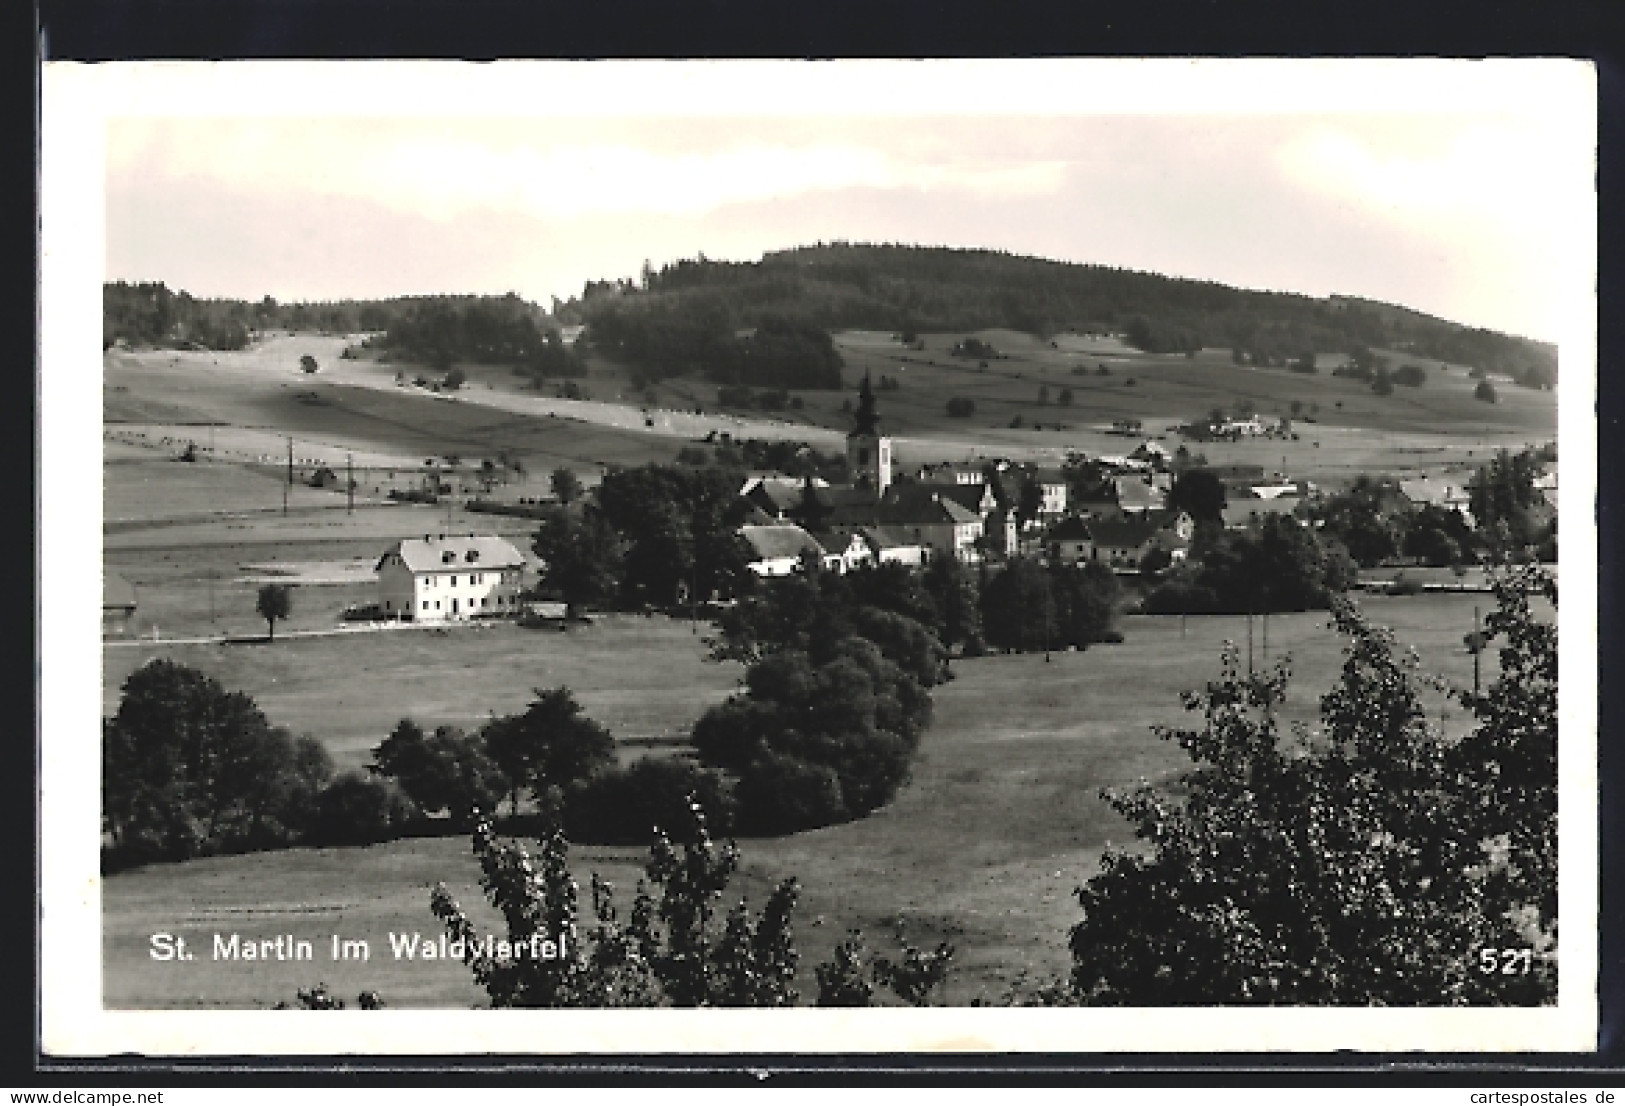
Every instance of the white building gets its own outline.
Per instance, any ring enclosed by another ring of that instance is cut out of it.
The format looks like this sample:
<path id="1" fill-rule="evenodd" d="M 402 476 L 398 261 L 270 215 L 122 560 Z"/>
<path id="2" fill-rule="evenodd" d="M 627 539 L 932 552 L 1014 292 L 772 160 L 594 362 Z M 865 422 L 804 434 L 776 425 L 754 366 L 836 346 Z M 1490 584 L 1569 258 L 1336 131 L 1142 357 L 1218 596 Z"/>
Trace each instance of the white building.
<path id="1" fill-rule="evenodd" d="M 467 535 L 426 536 L 398 541 L 383 553 L 374 569 L 378 573 L 379 603 L 385 617 L 409 621 L 462 621 L 476 616 L 518 613 L 525 557 L 511 544 L 500 537 Z"/>

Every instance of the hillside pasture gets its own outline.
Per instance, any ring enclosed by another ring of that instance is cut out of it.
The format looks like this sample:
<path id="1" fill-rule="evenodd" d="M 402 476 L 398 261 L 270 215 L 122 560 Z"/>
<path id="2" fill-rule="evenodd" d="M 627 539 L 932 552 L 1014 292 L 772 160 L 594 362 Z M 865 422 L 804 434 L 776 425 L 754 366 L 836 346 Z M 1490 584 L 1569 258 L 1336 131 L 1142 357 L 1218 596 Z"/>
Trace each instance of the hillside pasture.
<path id="1" fill-rule="evenodd" d="M 1179 749 L 1151 732 L 1152 723 L 1197 724 L 1179 705 L 1178 693 L 1215 677 L 1224 641 L 1236 642 L 1245 659 L 1246 619 L 1237 617 L 1129 616 L 1123 623 L 1126 642 L 1075 653 L 998 656 L 954 662 L 955 679 L 934 691 L 935 713 L 909 784 L 892 804 L 861 822 L 781 838 L 742 840 L 744 866 L 733 887 L 759 906 L 773 881 L 794 874 L 804 890 L 796 916 L 804 995 L 815 990 L 811 970 L 854 925 L 864 929 L 870 949 L 886 954 L 899 923 L 914 944 L 952 941 L 959 951 L 945 998 L 955 1004 L 999 997 L 1025 974 L 1039 980 L 1065 970 L 1067 927 L 1078 918 L 1072 889 L 1096 871 L 1103 848 L 1133 843 L 1129 828 L 1101 801 L 1100 789 L 1171 777 L 1188 763 Z M 436 932 L 427 908 L 429 888 L 444 879 L 466 908 L 482 903 L 465 838 L 405 840 L 365 849 L 303 850 L 166 865 L 114 876 L 103 883 L 106 1002 L 113 1007 L 264 1007 L 322 978 L 345 994 L 374 987 L 396 1006 L 466 1006 L 481 1001 L 461 965 L 400 963 L 379 952 L 390 929 Z M 592 716 L 605 720 L 623 742 L 680 729 L 729 690 L 738 669 L 706 664 L 683 622 L 628 617 L 602 620 L 583 631 L 557 635 L 508 629 L 285 642 L 232 655 L 223 646 L 167 650 L 252 693 L 274 721 L 317 734 L 350 763 L 402 715 L 474 725 L 488 711 L 518 708 L 534 683 L 571 683 Z M 181 973 L 147 960 L 145 934 L 164 927 L 206 939 L 209 932 L 366 937 L 376 950 L 369 964 L 199 964 Z M 1363 609 L 1417 650 L 1424 668 L 1459 686 L 1471 683 L 1471 660 L 1460 642 L 1483 595 L 1362 598 Z M 1290 652 L 1294 675 L 1282 722 L 1310 722 L 1341 661 L 1341 644 L 1322 613 L 1273 616 L 1268 630 L 1271 659 Z M 596 870 L 629 895 L 645 859 L 642 850 L 583 846 L 572 853 L 578 880 Z M 1457 732 L 1469 722 L 1439 696 L 1429 696 L 1429 715 Z M 1255 659 L 1264 661 L 1261 623 L 1255 622 Z"/>

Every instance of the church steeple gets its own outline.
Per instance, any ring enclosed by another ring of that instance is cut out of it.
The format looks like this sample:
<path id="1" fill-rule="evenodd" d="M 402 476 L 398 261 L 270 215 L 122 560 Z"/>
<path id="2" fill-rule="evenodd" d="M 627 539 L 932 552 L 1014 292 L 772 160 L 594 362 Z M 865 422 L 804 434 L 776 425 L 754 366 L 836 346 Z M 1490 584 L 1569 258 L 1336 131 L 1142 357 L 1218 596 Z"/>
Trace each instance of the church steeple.
<path id="1" fill-rule="evenodd" d="M 854 415 L 854 428 L 851 435 L 876 437 L 879 418 L 868 372 L 866 371 L 859 389 L 859 402 Z"/>
<path id="2" fill-rule="evenodd" d="M 848 466 L 854 485 L 870 487 L 877 496 L 883 495 L 891 481 L 892 440 L 878 433 L 879 416 L 869 376 L 866 372 L 859 389 L 859 401 L 854 414 L 854 426 L 847 436 L 847 454 Z"/>

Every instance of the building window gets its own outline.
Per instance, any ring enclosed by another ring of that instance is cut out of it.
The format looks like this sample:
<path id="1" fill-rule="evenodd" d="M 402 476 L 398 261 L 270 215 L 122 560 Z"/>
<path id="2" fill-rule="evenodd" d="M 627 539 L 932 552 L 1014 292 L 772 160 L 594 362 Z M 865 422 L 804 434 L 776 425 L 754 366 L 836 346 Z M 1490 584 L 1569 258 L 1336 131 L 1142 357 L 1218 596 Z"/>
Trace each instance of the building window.
<path id="1" fill-rule="evenodd" d="M 439 610 L 441 607 L 440 601 L 435 601 L 434 606 L 434 610 Z"/>
<path id="2" fill-rule="evenodd" d="M 430 605 L 428 600 L 424 600 L 422 603 L 422 609 L 426 611 L 428 610 Z"/>

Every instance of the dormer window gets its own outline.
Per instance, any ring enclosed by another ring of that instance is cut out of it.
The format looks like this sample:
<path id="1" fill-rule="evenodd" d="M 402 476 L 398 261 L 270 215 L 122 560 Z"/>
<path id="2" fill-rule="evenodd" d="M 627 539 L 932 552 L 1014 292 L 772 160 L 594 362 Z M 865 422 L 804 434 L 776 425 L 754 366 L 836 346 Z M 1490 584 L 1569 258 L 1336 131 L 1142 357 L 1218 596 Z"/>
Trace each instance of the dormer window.
<path id="1" fill-rule="evenodd" d="M 465 558 L 468 563 L 473 563 L 477 561 L 479 557 L 479 551 L 476 549 L 469 549 L 466 553 Z"/>
<path id="2" fill-rule="evenodd" d="M 442 552 L 442 564 L 450 564 L 455 562 L 456 556 L 454 551 L 449 550 Z"/>

